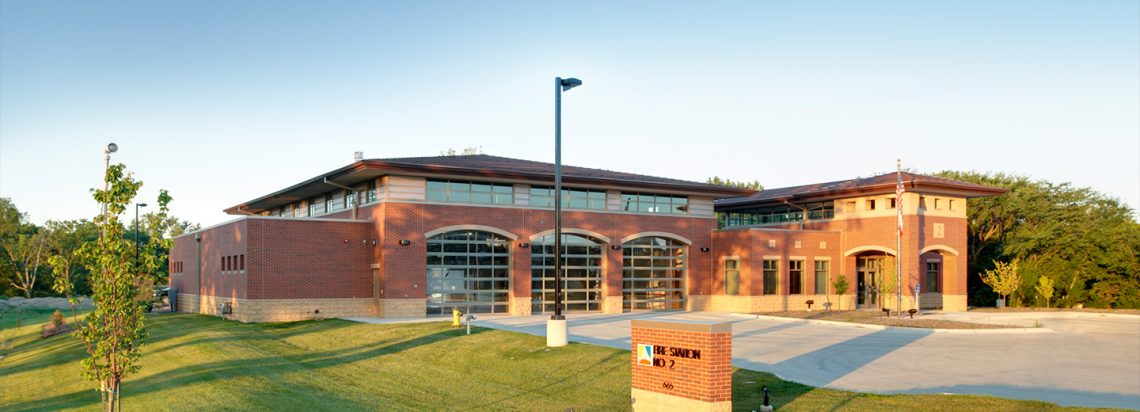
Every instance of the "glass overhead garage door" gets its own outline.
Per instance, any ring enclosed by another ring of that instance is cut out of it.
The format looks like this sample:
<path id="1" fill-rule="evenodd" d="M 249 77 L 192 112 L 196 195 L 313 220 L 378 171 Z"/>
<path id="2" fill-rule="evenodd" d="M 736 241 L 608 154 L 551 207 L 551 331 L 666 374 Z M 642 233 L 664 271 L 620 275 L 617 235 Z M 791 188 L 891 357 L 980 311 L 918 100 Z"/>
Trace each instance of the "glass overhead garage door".
<path id="1" fill-rule="evenodd" d="M 563 300 L 563 309 L 567 311 L 596 311 L 600 309 L 602 246 L 601 242 L 585 236 L 564 233 L 562 238 Z M 548 235 L 534 240 L 532 244 L 532 313 L 554 312 L 555 280 L 554 235 Z"/>
<path id="2" fill-rule="evenodd" d="M 687 246 L 677 240 L 661 237 L 641 237 L 623 244 L 623 310 L 645 310 L 684 309 L 684 281 L 686 269 Z"/>
<path id="3" fill-rule="evenodd" d="M 509 239 L 494 233 L 470 230 L 443 233 L 427 239 L 426 277 L 427 315 L 448 314 L 455 307 L 466 313 L 509 313 L 510 269 Z"/>

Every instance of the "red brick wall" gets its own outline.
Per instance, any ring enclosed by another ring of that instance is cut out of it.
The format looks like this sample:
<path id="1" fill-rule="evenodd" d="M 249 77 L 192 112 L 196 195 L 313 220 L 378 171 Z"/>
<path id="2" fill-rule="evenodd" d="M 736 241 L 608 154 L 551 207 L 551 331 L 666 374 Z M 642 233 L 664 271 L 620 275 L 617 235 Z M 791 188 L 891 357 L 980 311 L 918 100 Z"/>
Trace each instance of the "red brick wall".
<path id="1" fill-rule="evenodd" d="M 511 247 L 513 273 L 512 280 L 512 294 L 516 297 L 530 297 L 530 248 L 519 248 L 518 243 L 530 243 L 532 235 L 553 229 L 553 212 L 548 210 L 535 210 L 522 208 L 400 203 L 387 203 L 362 209 L 362 218 L 371 218 L 383 223 L 378 226 L 381 243 L 378 253 L 382 267 L 384 298 L 424 298 L 426 248 L 424 233 L 443 227 L 457 225 L 481 225 L 497 228 L 515 235 L 519 238 Z M 711 232 L 716 226 L 713 218 L 696 218 L 664 215 L 660 216 L 576 211 L 563 211 L 563 227 L 593 231 L 609 238 L 613 244 L 620 243 L 623 238 L 641 232 L 658 231 L 678 235 L 693 241 L 689 249 L 688 276 L 688 294 L 708 294 L 712 286 L 709 274 L 711 267 L 711 253 L 701 252 L 701 247 L 711 247 Z M 614 251 L 607 246 L 605 267 L 607 278 L 606 292 L 613 297 L 621 295 L 621 250 Z M 411 240 L 411 245 L 401 246 L 398 241 Z"/>
<path id="2" fill-rule="evenodd" d="M 732 332 L 716 333 L 639 326 L 639 321 L 635 320 L 631 330 L 631 384 L 632 388 L 707 402 L 722 402 L 731 401 L 732 369 L 731 361 L 732 349 Z M 666 361 L 664 367 L 642 365 L 638 363 L 638 344 L 649 344 L 670 347 L 692 349 L 701 351 L 700 359 L 679 358 L 663 355 L 654 355 Z"/>
<path id="3" fill-rule="evenodd" d="M 247 256 L 250 299 L 347 298 L 372 298 L 373 284 L 371 274 L 373 228 L 371 222 L 336 221 L 321 219 L 266 219 L 252 218 L 246 220 L 250 228 L 250 252 Z"/>
<path id="4" fill-rule="evenodd" d="M 957 251 L 959 255 L 955 256 L 948 252 L 943 252 L 943 294 L 966 294 L 966 284 L 967 222 L 962 218 L 920 215 L 904 215 L 904 231 L 902 256 L 903 272 L 903 284 L 912 294 L 915 281 L 921 280 L 925 270 L 919 253 L 923 248 L 933 245 L 945 245 Z M 810 221 L 803 227 L 808 230 L 831 231 L 841 232 L 840 245 L 836 251 L 839 260 L 833 260 L 831 271 L 849 276 L 849 283 L 853 286 L 857 263 L 856 254 L 843 256 L 846 251 L 863 246 L 876 246 L 893 250 L 897 248 L 896 236 L 897 217 L 892 216 L 868 218 Z M 935 223 L 942 223 L 944 227 L 944 238 L 933 238 Z M 779 228 L 798 229 L 798 224 L 773 226 Z"/>
<path id="5" fill-rule="evenodd" d="M 169 257 L 171 262 L 182 262 L 183 273 L 171 275 L 171 285 L 178 293 L 201 294 L 240 299 L 247 298 L 247 277 L 250 267 L 250 255 L 247 250 L 248 235 L 247 219 L 241 219 L 176 238 Z M 246 255 L 246 269 L 244 273 L 237 271 L 222 273 L 222 256 Z M 200 244 L 195 241 L 195 234 L 201 238 Z M 201 279 L 199 280 L 199 265 L 201 265 Z M 200 246 L 200 261 L 197 253 Z"/>
<path id="6" fill-rule="evenodd" d="M 780 290 L 776 294 L 789 294 L 789 263 L 791 256 L 803 257 L 803 294 L 815 294 L 814 279 L 814 261 L 830 259 L 829 284 L 841 274 L 848 275 L 841 271 L 840 233 L 821 231 L 798 231 L 779 229 L 741 229 L 719 230 L 713 233 L 716 270 L 713 277 L 717 285 L 716 294 L 724 293 L 724 258 L 728 256 L 736 256 L 740 257 L 741 277 L 740 295 L 750 295 L 757 296 L 763 294 L 763 264 L 764 256 L 780 256 L 779 262 Z M 775 241 L 775 247 L 769 246 L 770 239 Z M 800 241 L 800 247 L 796 247 L 796 241 Z M 849 282 L 853 282 L 853 277 L 848 277 Z M 847 294 L 853 293 L 850 289 Z"/>
<path id="7" fill-rule="evenodd" d="M 179 264 L 181 267 L 181 271 L 173 270 L 170 273 L 170 287 L 176 289 L 177 293 L 183 293 L 198 294 L 198 282 L 197 275 L 198 265 L 196 254 L 197 242 L 195 241 L 194 234 L 189 234 L 174 239 L 174 240 L 168 259 L 171 264 Z"/>

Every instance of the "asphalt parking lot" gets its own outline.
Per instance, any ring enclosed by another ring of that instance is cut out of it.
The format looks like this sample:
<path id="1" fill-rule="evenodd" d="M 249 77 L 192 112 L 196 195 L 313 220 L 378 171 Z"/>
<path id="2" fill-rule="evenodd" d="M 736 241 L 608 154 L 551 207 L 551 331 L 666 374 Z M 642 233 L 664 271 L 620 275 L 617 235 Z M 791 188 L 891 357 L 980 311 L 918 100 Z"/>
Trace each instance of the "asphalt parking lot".
<path id="1" fill-rule="evenodd" d="M 775 373 L 779 377 L 815 386 L 879 393 L 943 393 L 992 395 L 1010 398 L 1043 400 L 1064 405 L 1140 408 L 1140 316 L 1053 312 L 1039 313 L 962 313 L 939 315 L 947 319 L 988 323 L 1024 325 L 1026 329 L 945 332 L 926 329 L 861 327 L 853 325 L 831 325 L 788 320 L 705 312 L 689 312 L 569 315 L 570 340 L 630 350 L 629 331 L 630 319 L 725 321 L 733 323 L 733 362 L 735 366 Z M 477 321 L 477 325 L 544 336 L 546 316 L 522 317 L 491 317 Z"/>

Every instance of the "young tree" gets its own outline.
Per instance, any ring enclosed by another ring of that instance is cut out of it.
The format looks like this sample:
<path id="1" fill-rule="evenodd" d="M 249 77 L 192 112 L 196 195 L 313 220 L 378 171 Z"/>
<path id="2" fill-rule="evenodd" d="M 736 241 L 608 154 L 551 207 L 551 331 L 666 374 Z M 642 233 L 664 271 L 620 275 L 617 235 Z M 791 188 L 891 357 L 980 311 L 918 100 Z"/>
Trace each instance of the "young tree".
<path id="1" fill-rule="evenodd" d="M 1009 263 L 994 261 L 995 268 L 984 272 L 981 277 L 983 282 L 991 287 L 1001 298 L 1003 302 L 1007 302 L 1008 296 L 1015 291 L 1021 284 L 1021 276 L 1017 268 L 1018 263 L 1016 259 Z"/>
<path id="2" fill-rule="evenodd" d="M 1051 307 L 1051 299 L 1054 293 L 1054 285 L 1052 279 L 1047 276 L 1041 276 L 1038 280 L 1038 284 L 1034 287 L 1038 295 L 1046 299 L 1046 307 Z"/>
<path id="3" fill-rule="evenodd" d="M 140 285 L 145 279 L 150 279 L 160 263 L 159 257 L 153 255 L 154 241 L 147 245 L 147 256 L 135 259 L 135 245 L 124 237 L 125 229 L 119 218 L 132 202 L 142 184 L 124 171 L 125 167 L 121 163 L 107 167 L 104 190 L 93 190 L 94 198 L 105 207 L 105 212 L 93 220 L 101 232 L 96 242 L 83 245 L 73 256 L 83 262 L 90 273 L 94 309 L 80 326 L 77 335 L 84 345 L 89 357 L 82 361 L 84 377 L 97 382 L 105 410 L 111 412 L 118 408 L 121 397 L 121 382 L 127 376 L 140 368 L 136 363 L 146 336 L 144 326 L 145 319 L 144 302 L 140 302 Z M 74 306 L 76 300 L 72 293 L 73 288 L 69 276 L 59 276 L 56 280 L 56 291 L 66 294 Z M 170 197 L 164 189 L 157 200 L 162 213 L 166 213 Z M 53 265 L 63 272 L 67 272 L 68 263 L 65 257 L 52 258 Z"/>
<path id="4" fill-rule="evenodd" d="M 840 273 L 834 282 L 833 280 L 832 286 L 834 291 L 838 296 L 839 306 L 839 310 L 842 310 L 842 297 L 846 292 L 849 286 L 846 276 Z"/>
<path id="5" fill-rule="evenodd" d="M 895 308 L 890 303 L 896 302 L 896 297 L 898 281 L 896 275 L 897 271 L 894 258 L 888 257 L 882 261 L 882 266 L 875 276 L 875 284 L 873 288 L 877 296 L 878 303 L 880 308 Z"/>

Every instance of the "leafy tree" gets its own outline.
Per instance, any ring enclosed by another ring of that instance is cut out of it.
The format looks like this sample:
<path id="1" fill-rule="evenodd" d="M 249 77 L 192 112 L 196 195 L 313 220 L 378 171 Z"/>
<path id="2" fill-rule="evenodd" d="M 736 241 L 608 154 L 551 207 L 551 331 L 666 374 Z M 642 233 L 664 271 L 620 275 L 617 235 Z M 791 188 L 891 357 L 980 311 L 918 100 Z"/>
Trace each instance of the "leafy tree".
<path id="1" fill-rule="evenodd" d="M 11 286 L 17 290 L 22 291 L 27 298 L 31 298 L 45 255 L 44 250 L 47 239 L 47 234 L 41 230 L 34 234 L 28 235 L 19 235 L 12 241 L 5 243 L 4 248 L 14 273 L 15 281 L 11 282 Z"/>
<path id="2" fill-rule="evenodd" d="M 734 181 L 730 179 L 723 179 L 718 176 L 715 176 L 707 178 L 706 183 L 714 185 L 732 187 L 743 188 L 757 190 L 764 190 L 763 186 L 758 180 L 748 181 Z"/>
<path id="3" fill-rule="evenodd" d="M 73 293 L 80 295 L 90 295 L 91 289 L 87 269 L 75 254 L 83 245 L 96 241 L 99 236 L 99 229 L 91 220 L 85 220 L 48 221 L 45 225 L 49 232 L 48 247 L 51 255 L 48 261 L 52 274 L 56 278 L 61 276 L 68 277 L 67 281 L 74 285 Z"/>
<path id="4" fill-rule="evenodd" d="M 36 231 L 36 227 L 28 222 L 25 214 L 19 211 L 13 202 L 7 198 L 0 198 L 0 295 L 13 295 L 19 291 L 14 285 L 20 283 L 18 274 L 22 272 L 18 259 L 14 260 L 9 252 L 19 248 L 18 244 L 21 238 L 34 235 Z"/>
<path id="5" fill-rule="evenodd" d="M 121 384 L 123 379 L 139 369 L 137 362 L 146 335 L 144 327 L 145 317 L 140 285 L 153 281 L 153 274 L 161 264 L 156 252 L 163 240 L 153 240 L 146 245 L 147 255 L 135 259 L 135 245 L 124 237 L 125 229 L 119 219 L 134 199 L 142 183 L 124 172 L 125 166 L 117 164 L 107 167 L 104 190 L 93 190 L 94 198 L 106 209 L 93 220 L 100 232 L 96 242 L 84 244 L 73 256 L 82 261 L 91 275 L 92 299 L 96 306 L 80 326 L 77 335 L 84 345 L 89 357 L 82 361 L 83 377 L 97 382 L 105 410 L 115 411 L 121 399 Z M 74 306 L 76 302 L 69 276 L 56 277 L 56 289 L 67 296 Z M 171 198 L 164 189 L 157 198 L 161 214 L 166 214 Z M 65 258 L 52 258 L 52 263 L 62 271 L 66 271 Z"/>
<path id="6" fill-rule="evenodd" d="M 1009 263 L 1003 262 L 995 262 L 995 269 L 985 271 L 982 277 L 983 282 L 990 286 L 1001 297 L 1003 301 L 1008 302 L 1008 296 L 1017 290 L 1021 285 L 1021 276 L 1018 270 L 1018 262 L 1015 260 Z"/>
<path id="7" fill-rule="evenodd" d="M 995 267 L 993 262 L 1019 260 L 1023 281 L 1009 297 L 1012 303 L 1036 301 L 1042 297 L 1035 289 L 1039 277 L 1048 275 L 1055 284 L 1059 306 L 1068 307 L 1079 304 L 1095 307 L 1140 308 L 1140 228 L 1131 209 L 1120 201 L 1086 188 L 1074 187 L 1070 184 L 1034 181 L 1022 176 L 947 171 L 938 174 L 946 178 L 1007 188 L 1010 192 L 1001 196 L 971 199 L 968 208 L 968 284 L 971 305 L 989 304 L 996 295 L 981 279 L 980 274 Z"/>
<path id="8" fill-rule="evenodd" d="M 838 295 L 839 305 L 839 310 L 842 310 L 842 296 L 845 294 L 849 287 L 849 284 L 847 280 L 846 275 L 840 274 L 832 284 L 834 292 Z"/>
<path id="9" fill-rule="evenodd" d="M 1046 299 L 1046 307 L 1051 307 L 1050 301 L 1054 293 L 1054 286 L 1053 282 L 1050 277 L 1046 276 L 1042 276 L 1038 278 L 1038 283 L 1034 290 L 1038 293 L 1038 295 Z"/>

